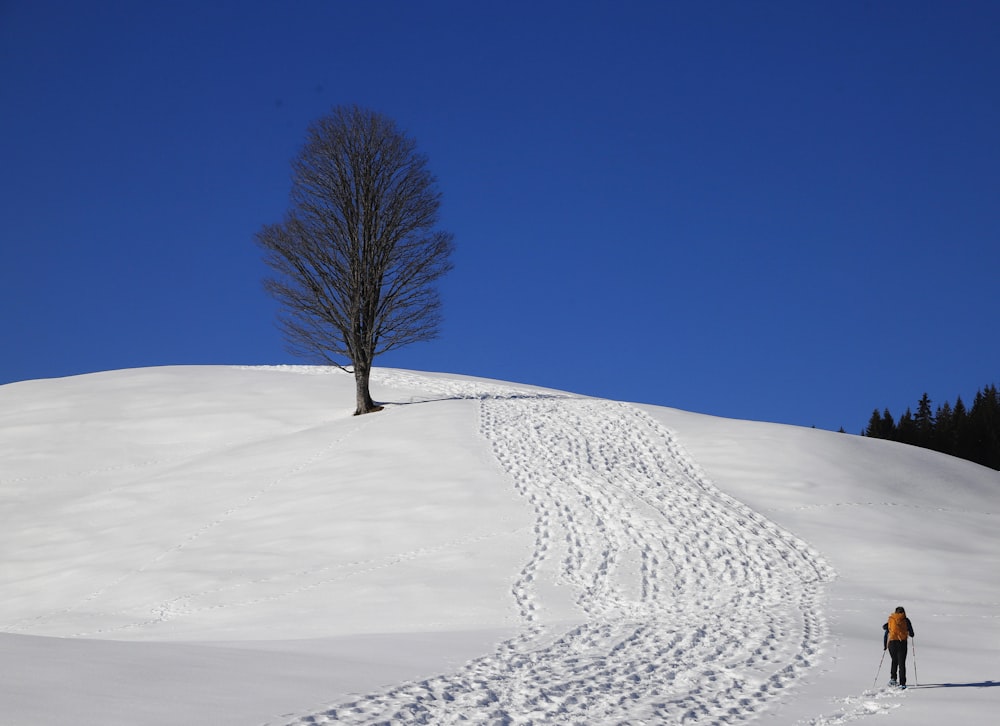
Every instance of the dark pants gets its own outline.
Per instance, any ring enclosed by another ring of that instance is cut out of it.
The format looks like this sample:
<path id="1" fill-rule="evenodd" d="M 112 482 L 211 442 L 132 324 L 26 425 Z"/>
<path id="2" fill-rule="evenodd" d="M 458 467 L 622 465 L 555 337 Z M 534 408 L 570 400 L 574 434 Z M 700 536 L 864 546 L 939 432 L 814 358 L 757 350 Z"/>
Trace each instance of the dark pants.
<path id="1" fill-rule="evenodd" d="M 891 662 L 890 679 L 896 680 L 898 671 L 898 683 L 901 685 L 906 685 L 906 667 L 905 663 L 907 654 L 907 641 L 890 640 L 888 643 L 888 650 L 891 657 Z"/>

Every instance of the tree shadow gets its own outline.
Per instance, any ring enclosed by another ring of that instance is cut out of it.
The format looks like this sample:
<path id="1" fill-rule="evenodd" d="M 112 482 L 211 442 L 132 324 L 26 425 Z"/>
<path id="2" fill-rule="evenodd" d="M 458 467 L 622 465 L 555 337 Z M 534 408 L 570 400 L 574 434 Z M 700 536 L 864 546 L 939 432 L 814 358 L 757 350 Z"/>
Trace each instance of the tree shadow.
<path id="1" fill-rule="evenodd" d="M 1000 682 L 989 680 L 990 681 L 963 683 L 937 683 L 925 684 L 923 683 L 915 685 L 916 688 L 959 688 L 963 687 L 982 688 L 993 687 L 1000 686 Z"/>
<path id="2" fill-rule="evenodd" d="M 488 400 L 492 399 L 509 400 L 529 400 L 562 399 L 570 398 L 572 396 L 556 394 L 536 394 L 514 393 L 510 394 L 493 394 L 445 395 L 439 397 L 429 396 L 410 396 L 408 400 L 386 401 L 377 402 L 383 406 L 406 406 L 427 403 L 458 400 Z"/>
<path id="3" fill-rule="evenodd" d="M 453 400 L 466 400 L 472 397 L 451 395 L 450 396 L 434 397 L 426 397 L 412 396 L 407 400 L 385 401 L 381 401 L 379 405 L 388 406 L 403 406 Z"/>

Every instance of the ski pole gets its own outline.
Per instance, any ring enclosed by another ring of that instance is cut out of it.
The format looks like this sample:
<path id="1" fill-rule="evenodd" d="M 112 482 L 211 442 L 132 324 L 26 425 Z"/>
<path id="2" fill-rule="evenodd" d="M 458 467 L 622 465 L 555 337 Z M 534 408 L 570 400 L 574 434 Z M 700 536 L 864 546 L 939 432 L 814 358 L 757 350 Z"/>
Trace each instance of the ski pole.
<path id="1" fill-rule="evenodd" d="M 917 672 L 917 662 L 915 646 L 915 639 L 911 638 L 911 642 L 913 645 L 913 659 L 914 675 L 914 679 L 915 685 L 919 685 L 919 678 Z"/>
<path id="2" fill-rule="evenodd" d="M 873 690 L 877 685 L 878 678 L 881 668 L 882 664 L 884 661 L 886 649 L 884 648 L 882 657 L 880 661 L 875 680 L 873 683 Z"/>

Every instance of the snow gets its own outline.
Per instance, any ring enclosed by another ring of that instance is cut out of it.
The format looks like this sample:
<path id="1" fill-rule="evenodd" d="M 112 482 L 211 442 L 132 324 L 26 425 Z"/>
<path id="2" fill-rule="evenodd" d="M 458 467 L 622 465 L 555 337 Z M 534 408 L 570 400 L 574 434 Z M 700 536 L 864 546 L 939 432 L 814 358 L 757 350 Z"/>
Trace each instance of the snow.
<path id="1" fill-rule="evenodd" d="M 996 671 L 1000 634 L 999 530 L 1000 473 L 918 448 L 811 429 L 716 418 L 660 407 L 587 398 L 531 386 L 450 375 L 376 369 L 372 396 L 388 405 L 382 413 L 353 418 L 353 379 L 336 369 L 285 367 L 154 367 L 0 386 L 0 665 L 0 726 L 84 725 L 386 723 L 604 724 L 739 723 L 829 725 L 879 718 L 885 724 L 989 723 L 1000 702 Z M 907 692 L 886 691 L 880 624 L 901 603 L 914 623 Z"/>

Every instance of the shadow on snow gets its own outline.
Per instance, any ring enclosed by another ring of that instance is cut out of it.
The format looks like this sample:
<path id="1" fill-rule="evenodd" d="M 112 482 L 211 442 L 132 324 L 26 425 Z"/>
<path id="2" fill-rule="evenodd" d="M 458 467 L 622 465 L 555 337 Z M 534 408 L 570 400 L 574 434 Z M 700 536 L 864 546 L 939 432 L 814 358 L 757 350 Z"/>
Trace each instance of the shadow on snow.
<path id="1" fill-rule="evenodd" d="M 401 401 L 384 401 L 377 404 L 384 406 L 405 406 L 424 403 L 459 400 L 489 400 L 493 399 L 512 400 L 530 400 L 563 399 L 571 398 L 571 396 L 563 394 L 533 394 L 517 393 L 505 394 L 500 393 L 496 394 L 445 395 L 438 397 L 420 397 L 412 396 L 409 400 Z"/>
<path id="2" fill-rule="evenodd" d="M 962 687 L 983 688 L 1000 686 L 1000 682 L 989 680 L 989 681 L 966 683 L 944 683 L 922 684 L 918 684 L 912 687 L 919 688 L 953 688 Z"/>

